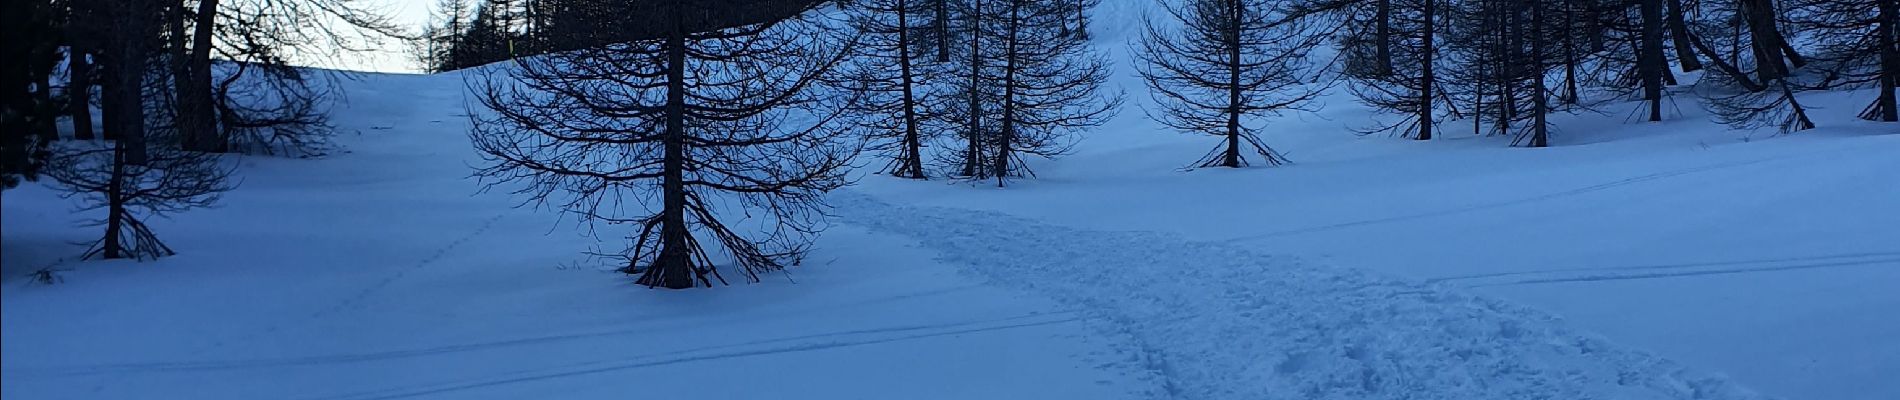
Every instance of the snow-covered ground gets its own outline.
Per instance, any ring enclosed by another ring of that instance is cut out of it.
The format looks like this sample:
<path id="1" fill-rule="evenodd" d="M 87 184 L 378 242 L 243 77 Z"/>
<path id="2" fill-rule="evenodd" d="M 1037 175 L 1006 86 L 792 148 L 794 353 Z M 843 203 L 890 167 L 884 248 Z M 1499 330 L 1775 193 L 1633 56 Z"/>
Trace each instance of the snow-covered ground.
<path id="1" fill-rule="evenodd" d="M 350 99 L 336 118 L 349 153 L 313 160 L 244 158 L 242 186 L 219 207 L 152 224 L 182 254 L 156 262 L 73 262 L 80 241 L 96 237 L 48 188 L 32 186 L 5 192 L 0 297 L 0 397 L 24 399 L 310 399 L 727 398 L 1419 399 L 1690 399 L 1891 400 L 1900 394 L 1900 149 L 1896 128 L 1848 119 L 1870 96 L 1867 92 L 1812 95 L 1821 129 L 1785 136 L 1727 131 L 1705 120 L 1686 94 L 1669 123 L 1636 123 L 1621 118 L 1634 105 L 1563 118 L 1552 149 L 1507 148 L 1508 139 L 1453 135 L 1431 143 L 1350 134 L 1371 116 L 1339 95 L 1323 114 L 1275 120 L 1265 137 L 1297 163 L 1281 168 L 1181 171 L 1214 142 L 1162 131 L 1132 106 L 1061 160 L 1034 162 L 1040 178 L 1005 189 L 944 181 L 910 182 L 871 176 L 832 197 L 838 217 L 805 265 L 760 284 L 681 292 L 641 289 L 580 254 L 597 243 L 551 213 L 521 208 L 505 193 L 480 193 L 470 174 L 460 75 L 370 75 L 345 83 Z M 51 265 L 70 268 L 62 285 L 30 286 L 21 275 Z M 1110 10 L 1097 26 L 1129 26 L 1125 12 Z M 1134 101 L 1143 88 L 1122 79 Z"/>

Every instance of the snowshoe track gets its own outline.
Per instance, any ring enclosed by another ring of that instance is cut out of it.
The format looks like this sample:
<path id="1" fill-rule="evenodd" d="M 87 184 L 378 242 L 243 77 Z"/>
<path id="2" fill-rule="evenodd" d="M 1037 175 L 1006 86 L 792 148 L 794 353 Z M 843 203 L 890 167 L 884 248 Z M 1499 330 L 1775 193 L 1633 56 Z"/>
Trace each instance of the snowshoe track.
<path id="1" fill-rule="evenodd" d="M 1387 279 L 1348 269 L 1307 266 L 1292 258 L 1259 254 L 1227 244 L 1186 241 L 1158 233 L 1082 231 L 995 213 L 954 209 L 893 206 L 860 194 L 842 192 L 831 197 L 844 220 L 876 231 L 911 236 L 942 257 L 996 284 L 1049 296 L 1106 322 L 1091 325 L 1107 338 L 1124 338 L 1114 366 L 1159 380 L 1145 397 L 1188 399 L 1691 399 L 1736 400 L 1767 398 L 1719 377 L 1689 371 L 1671 361 L 1565 328 L 1559 319 L 1543 313 L 1426 284 Z"/>

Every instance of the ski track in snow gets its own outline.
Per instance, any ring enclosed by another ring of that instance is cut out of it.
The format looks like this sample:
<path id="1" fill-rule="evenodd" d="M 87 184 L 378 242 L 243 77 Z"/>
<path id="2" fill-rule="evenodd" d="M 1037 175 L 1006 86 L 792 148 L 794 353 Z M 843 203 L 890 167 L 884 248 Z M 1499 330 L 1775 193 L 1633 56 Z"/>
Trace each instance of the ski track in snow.
<path id="1" fill-rule="evenodd" d="M 444 354 L 552 344 L 579 340 L 650 334 L 660 331 L 684 330 L 701 326 L 680 327 L 673 329 L 659 329 L 644 327 L 540 336 L 513 339 L 420 348 L 313 356 L 189 362 L 154 362 L 107 364 L 71 367 L 7 369 L 8 374 L 59 376 L 105 375 L 128 373 L 151 373 L 258 369 L 267 368 L 306 367 L 424 357 Z M 629 359 L 644 359 L 662 356 L 689 354 L 705 351 L 757 345 L 880 334 L 941 331 L 971 332 L 990 330 L 968 328 L 1005 323 L 1012 327 L 1044 325 L 1077 320 L 1070 318 L 1021 325 L 1016 321 L 1071 314 L 1067 312 L 1025 314 L 1013 317 L 928 324 L 917 324 L 775 338 L 731 344 L 714 345 L 657 354 L 637 355 Z M 871 344 L 851 342 L 847 345 Z M 941 332 L 926 336 L 941 336 Z M 812 347 L 804 344 L 795 348 Z M 592 362 L 580 365 L 599 364 Z"/>
<path id="2" fill-rule="evenodd" d="M 1868 252 L 1818 256 L 1765 259 L 1615 267 L 1578 268 L 1455 276 L 1430 279 L 1426 282 L 1459 282 L 1468 287 L 1482 287 L 1533 284 L 1648 279 L 1781 271 L 1821 268 L 1864 267 L 1900 268 L 1900 252 Z"/>
<path id="3" fill-rule="evenodd" d="M 1050 312 L 976 321 L 847 331 L 708 346 L 676 351 L 570 364 L 552 368 L 541 368 L 478 378 L 308 398 L 312 400 L 387 400 L 425 397 L 493 387 L 665 366 L 674 364 L 823 350 L 888 343 L 945 336 L 960 335 L 1076 322 L 1083 318 L 1068 312 Z"/>
<path id="4" fill-rule="evenodd" d="M 1306 266 L 1290 257 L 1257 254 L 1229 244 L 1187 241 L 1159 233 L 1081 231 L 992 212 L 890 205 L 858 193 L 842 192 L 832 196 L 843 222 L 914 238 L 941 257 L 999 285 L 1050 296 L 1104 322 L 1088 324 L 1110 338 L 1125 339 L 1109 364 L 1158 380 L 1150 398 L 1193 399 L 1407 399 L 1513 400 L 1536 399 L 1681 399 L 1748 400 L 1768 398 L 1716 376 L 1689 371 L 1674 362 L 1566 329 L 1560 320 L 1545 313 L 1430 285 L 1384 278 L 1349 269 Z"/>

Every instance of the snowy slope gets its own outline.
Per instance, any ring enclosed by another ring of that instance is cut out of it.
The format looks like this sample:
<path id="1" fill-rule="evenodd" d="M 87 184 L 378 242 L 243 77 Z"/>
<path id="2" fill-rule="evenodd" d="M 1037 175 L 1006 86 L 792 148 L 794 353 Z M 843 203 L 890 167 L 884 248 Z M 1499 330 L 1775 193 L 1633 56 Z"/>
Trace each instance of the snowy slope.
<path id="1" fill-rule="evenodd" d="M 1681 116 L 1659 125 L 1624 121 L 1622 105 L 1563 119 L 1553 149 L 1507 149 L 1508 139 L 1458 136 L 1427 143 L 1349 134 L 1373 117 L 1343 96 L 1330 97 L 1327 112 L 1274 120 L 1265 138 L 1297 163 L 1283 168 L 1180 171 L 1214 142 L 1160 130 L 1135 108 L 1145 99 L 1136 80 L 1119 79 L 1133 105 L 1062 160 L 1034 162 L 1040 178 L 1006 189 L 942 181 L 908 182 L 872 176 L 832 197 L 840 217 L 805 265 L 760 284 L 680 292 L 643 290 L 582 255 L 598 240 L 548 212 L 520 208 L 507 193 L 481 193 L 469 173 L 461 75 L 370 75 L 344 84 L 351 98 L 336 117 L 349 153 L 318 160 L 242 158 L 244 183 L 219 207 L 152 224 L 182 255 L 155 262 L 71 262 L 79 241 L 94 237 L 50 190 L 34 186 L 5 192 L 0 259 L 0 397 L 30 399 L 405 399 L 622 398 L 660 391 L 670 398 L 1485 399 L 1900 399 L 1900 246 L 1900 138 L 1889 127 L 1846 119 L 1869 95 L 1845 92 L 1812 96 L 1822 128 L 1787 137 L 1726 131 L 1704 120 L 1687 95 L 1678 95 Z M 1143 6 L 1107 1 L 1096 23 L 1101 49 L 1118 55 Z M 73 269 L 60 286 L 30 286 L 19 275 L 51 264 Z"/>
<path id="2" fill-rule="evenodd" d="M 108 262 L 66 263 L 66 284 L 30 287 L 18 276 L 80 249 L 63 243 L 92 237 L 93 230 L 68 228 L 72 218 L 44 187 L 6 193 L 4 326 L 0 396 L 10 399 L 165 399 L 624 398 L 631 392 L 675 383 L 699 398 L 755 398 L 792 392 L 820 398 L 961 398 L 1060 397 L 1114 398 L 1126 392 L 1123 378 L 1078 362 L 1096 350 L 1075 311 L 1036 297 L 981 285 L 897 239 L 847 227 L 831 231 L 810 267 L 759 285 L 720 290 L 671 292 L 636 289 L 622 276 L 578 255 L 595 244 L 545 213 L 516 208 L 508 195 L 479 195 L 466 165 L 474 159 L 462 131 L 460 77 L 373 75 L 351 85 L 352 100 L 338 118 L 352 152 L 321 160 L 245 159 L 245 181 L 223 207 L 153 224 L 183 254 L 152 263 Z"/>
<path id="3" fill-rule="evenodd" d="M 1900 137 L 1888 126 L 1850 119 L 1871 93 L 1816 94 L 1810 101 L 1828 110 L 1822 128 L 1790 136 L 1727 131 L 1706 121 L 1690 102 L 1673 121 L 1657 124 L 1625 122 L 1614 117 L 1636 105 L 1607 106 L 1609 115 L 1567 116 L 1553 149 L 1507 149 L 1509 139 L 1457 136 L 1429 143 L 1343 133 L 1367 119 L 1339 95 L 1321 116 L 1290 117 L 1273 124 L 1266 138 L 1297 164 L 1273 169 L 1179 171 L 1215 143 L 1210 139 L 1163 134 L 1137 115 L 1094 137 L 1074 156 L 1037 165 L 1040 179 L 1008 189 L 949 192 L 926 185 L 871 180 L 860 189 L 893 203 L 981 209 L 1082 229 L 1157 232 L 1188 240 L 1242 246 L 1262 253 L 1298 256 L 1336 267 L 1365 269 L 1513 301 L 1564 316 L 1573 324 L 1626 344 L 1734 377 L 1755 389 L 1788 398 L 1900 399 L 1900 339 L 1900 319 L 1885 311 L 1900 307 Z"/>

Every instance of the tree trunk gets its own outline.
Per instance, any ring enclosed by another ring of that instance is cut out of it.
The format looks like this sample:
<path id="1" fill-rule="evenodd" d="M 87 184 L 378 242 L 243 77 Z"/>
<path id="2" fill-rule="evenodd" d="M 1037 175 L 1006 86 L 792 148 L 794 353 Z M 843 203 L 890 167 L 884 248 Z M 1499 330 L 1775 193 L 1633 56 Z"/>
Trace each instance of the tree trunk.
<path id="1" fill-rule="evenodd" d="M 115 132 L 108 135 L 124 144 L 125 162 L 134 165 L 143 165 L 147 158 L 145 143 L 145 108 L 142 91 L 144 87 L 145 65 L 150 50 L 145 39 L 150 32 L 149 15 L 140 11 L 153 9 L 149 0 L 130 0 L 124 9 L 114 11 L 121 13 L 111 41 L 114 55 L 110 60 L 113 83 L 110 88 L 117 97 L 114 109 Z"/>
<path id="2" fill-rule="evenodd" d="M 1017 53 L 1020 31 L 1020 7 L 1023 0 L 1008 0 L 1009 8 L 1005 40 L 1006 48 L 1004 54 L 1002 92 L 1001 134 L 998 138 L 997 152 L 993 161 L 998 187 L 1003 187 L 1010 167 L 1009 162 L 1015 137 L 1016 102 L 1015 93 L 1017 63 L 1020 57 Z"/>
<path id="3" fill-rule="evenodd" d="M 1662 46 L 1662 22 L 1663 14 L 1662 0 L 1640 0 L 1642 28 L 1638 61 L 1638 68 L 1645 100 L 1649 103 L 1649 112 L 1648 121 L 1662 121 L 1663 76 L 1667 70 L 1665 57 Z"/>
<path id="4" fill-rule="evenodd" d="M 72 119 L 74 138 L 81 140 L 91 140 L 95 138 L 90 101 L 92 69 L 84 47 L 75 45 L 68 48 L 69 55 L 68 62 L 68 112 Z"/>
<path id="5" fill-rule="evenodd" d="M 1498 33 L 1496 50 L 1498 63 L 1496 67 L 1499 99 L 1497 103 L 1498 108 L 1496 129 L 1498 134 L 1508 134 L 1515 117 L 1517 102 L 1516 93 L 1517 77 L 1514 52 L 1520 48 L 1516 34 L 1512 29 L 1519 23 L 1515 18 L 1516 10 L 1510 8 L 1515 6 L 1509 1 L 1500 1 L 1493 4 L 1500 4 L 1495 11 L 1499 14 L 1494 21 L 1497 25 L 1494 31 Z"/>
<path id="6" fill-rule="evenodd" d="M 1226 127 L 1226 148 L 1221 165 L 1231 168 L 1241 167 L 1240 145 L 1242 104 L 1241 71 L 1243 64 L 1241 50 L 1240 30 L 1244 22 L 1244 7 L 1239 0 L 1227 0 L 1226 4 L 1231 18 L 1223 39 L 1228 49 L 1228 103 Z"/>
<path id="7" fill-rule="evenodd" d="M 107 187 L 106 199 L 108 208 L 108 216 L 105 235 L 101 243 L 101 256 L 105 259 L 116 259 L 125 257 L 122 240 L 122 227 L 126 221 L 125 197 L 123 184 L 125 180 L 128 151 L 126 142 L 120 141 L 114 143 L 112 172 Z"/>
<path id="8" fill-rule="evenodd" d="M 983 132 L 982 128 L 981 89 L 983 60 L 981 54 L 981 15 L 985 0 L 972 0 L 973 9 L 969 23 L 971 29 L 968 92 L 968 121 L 967 146 L 963 168 L 963 176 L 974 177 L 980 175 L 981 162 L 982 140 Z"/>
<path id="9" fill-rule="evenodd" d="M 1741 12 L 1747 24 L 1753 53 L 1756 58 L 1758 80 L 1765 84 L 1782 77 L 1788 76 L 1787 65 L 1782 61 L 1787 58 L 1786 47 L 1776 25 L 1775 10 L 1770 0 L 1745 0 L 1739 3 Z"/>
<path id="10" fill-rule="evenodd" d="M 945 63 L 950 61 L 951 54 L 950 47 L 951 44 L 949 28 L 949 11 L 948 6 L 951 0 L 934 0 L 935 8 L 933 18 L 932 28 L 936 33 L 936 61 L 940 63 Z"/>
<path id="11" fill-rule="evenodd" d="M 1548 112 L 1547 89 L 1545 81 L 1545 53 L 1544 16 L 1545 8 L 1542 3 L 1532 3 L 1530 28 L 1531 56 L 1530 76 L 1533 83 L 1532 89 L 1533 115 L 1532 135 L 1528 147 L 1547 147 L 1547 116 Z"/>
<path id="12" fill-rule="evenodd" d="M 1486 85 L 1483 79 L 1476 79 L 1473 83 L 1474 89 L 1472 98 L 1473 102 L 1472 107 L 1473 117 L 1469 119 L 1473 122 L 1473 128 L 1472 133 L 1479 136 L 1483 131 L 1482 125 L 1484 119 L 1482 115 L 1484 104 L 1484 92 Z"/>
<path id="13" fill-rule="evenodd" d="M 906 0 L 898 0 L 897 5 L 898 43 L 900 71 L 902 88 L 902 103 L 905 128 L 903 158 L 895 174 L 900 177 L 919 179 L 925 178 L 921 163 L 921 143 L 916 112 L 916 102 L 913 88 L 914 84 L 912 72 L 912 50 L 910 44 L 909 6 Z"/>
<path id="14" fill-rule="evenodd" d="M 1431 140 L 1433 133 L 1433 91 L 1435 84 L 1434 67 L 1435 49 L 1434 40 L 1436 23 L 1434 17 L 1436 0 L 1426 0 L 1424 3 L 1422 19 L 1423 24 L 1421 58 L 1421 75 L 1417 110 L 1418 130 L 1415 140 Z"/>
<path id="15" fill-rule="evenodd" d="M 1392 42 L 1392 36 L 1390 23 L 1393 16 L 1391 12 L 1391 0 L 1376 0 L 1375 9 L 1375 32 L 1374 42 L 1375 50 L 1375 72 L 1381 76 L 1391 72 L 1393 64 L 1391 48 Z"/>
<path id="16" fill-rule="evenodd" d="M 1900 0 L 1878 0 L 1878 9 L 1879 21 L 1876 26 L 1880 48 L 1879 96 L 1872 107 L 1862 117 L 1869 120 L 1888 122 L 1900 122 L 1900 101 L 1897 101 L 1896 86 L 1900 86 Z"/>
<path id="17" fill-rule="evenodd" d="M 1563 35 L 1562 49 L 1564 60 L 1564 91 L 1559 95 L 1559 99 L 1563 104 L 1572 105 L 1578 104 L 1580 95 L 1579 84 L 1577 77 L 1578 51 L 1575 40 L 1577 33 L 1572 30 L 1576 25 L 1575 20 L 1576 10 L 1572 0 L 1566 0 L 1564 4 L 1563 21 L 1560 31 Z"/>
<path id="18" fill-rule="evenodd" d="M 186 77 L 178 87 L 179 123 L 186 150 L 217 152 L 228 151 L 229 140 L 221 136 L 215 126 L 214 120 L 210 55 L 211 51 L 216 11 L 218 0 L 201 0 L 194 24 L 188 63 L 185 67 Z"/>
<path id="19" fill-rule="evenodd" d="M 686 85 L 684 76 L 685 50 L 684 31 L 676 25 L 665 40 L 667 55 L 667 96 L 664 141 L 661 228 L 659 256 L 639 280 L 641 284 L 672 289 L 694 288 L 695 269 L 692 264 L 692 250 L 685 218 L 686 198 L 684 180 L 686 135 L 684 122 Z"/>
<path id="20" fill-rule="evenodd" d="M 1684 6 L 1681 0 L 1668 0 L 1668 21 L 1681 70 L 1685 72 L 1693 72 L 1703 68 L 1689 41 L 1689 32 L 1687 28 Z"/>

